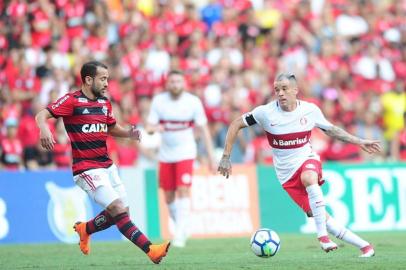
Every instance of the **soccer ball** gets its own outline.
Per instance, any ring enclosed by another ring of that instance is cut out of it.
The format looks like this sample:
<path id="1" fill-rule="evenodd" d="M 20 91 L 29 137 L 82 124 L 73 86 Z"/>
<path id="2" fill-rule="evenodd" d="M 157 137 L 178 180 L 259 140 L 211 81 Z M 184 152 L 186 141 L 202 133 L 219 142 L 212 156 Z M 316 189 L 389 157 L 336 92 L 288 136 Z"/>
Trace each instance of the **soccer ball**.
<path id="1" fill-rule="evenodd" d="M 262 229 L 257 230 L 252 236 L 250 241 L 251 249 L 255 255 L 260 256 L 258 257 L 266 258 L 274 256 L 279 250 L 280 248 L 280 239 L 278 235 L 275 231 L 266 228 L 262 228 Z"/>

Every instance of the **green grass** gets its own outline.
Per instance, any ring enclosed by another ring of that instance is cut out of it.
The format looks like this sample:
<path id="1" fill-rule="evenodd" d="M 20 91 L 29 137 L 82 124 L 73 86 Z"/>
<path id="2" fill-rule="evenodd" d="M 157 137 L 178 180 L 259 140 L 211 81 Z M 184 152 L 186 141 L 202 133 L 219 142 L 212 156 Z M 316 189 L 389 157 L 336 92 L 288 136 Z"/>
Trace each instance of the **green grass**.
<path id="1" fill-rule="evenodd" d="M 313 235 L 281 234 L 282 244 L 280 252 L 274 257 L 266 259 L 256 257 L 251 251 L 248 245 L 249 240 L 244 238 L 232 239 L 206 239 L 190 240 L 186 248 L 182 249 L 171 248 L 169 254 L 159 266 L 152 264 L 143 253 L 135 248 L 128 242 L 92 242 L 92 253 L 88 256 L 82 255 L 77 245 L 57 244 L 25 245 L 0 245 L 0 269 L 115 269 L 185 269 L 200 270 L 217 269 L 222 270 L 233 269 L 297 269 L 301 270 L 310 269 L 314 270 L 321 269 L 374 269 L 378 270 L 385 269 L 406 269 L 406 232 L 386 232 L 384 233 L 366 233 L 360 234 L 373 243 L 377 253 L 375 257 L 366 259 L 358 258 L 359 250 L 341 242 L 338 250 L 327 254 L 322 252 Z"/>

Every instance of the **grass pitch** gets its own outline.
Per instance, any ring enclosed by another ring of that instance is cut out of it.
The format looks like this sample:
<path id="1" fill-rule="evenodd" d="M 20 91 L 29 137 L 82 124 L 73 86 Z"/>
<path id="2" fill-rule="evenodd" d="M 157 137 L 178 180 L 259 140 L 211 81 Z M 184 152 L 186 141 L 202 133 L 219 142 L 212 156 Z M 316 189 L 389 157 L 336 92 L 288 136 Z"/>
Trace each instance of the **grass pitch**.
<path id="1" fill-rule="evenodd" d="M 406 269 L 406 232 L 386 232 L 382 233 L 366 233 L 360 234 L 375 246 L 376 256 L 368 259 L 358 258 L 359 250 L 340 241 L 338 250 L 327 254 L 321 251 L 314 235 L 281 234 L 281 251 L 274 257 L 266 259 L 257 257 L 250 251 L 248 238 L 228 239 L 202 239 L 190 240 L 186 248 L 171 248 L 168 255 L 159 266 L 155 265 L 140 251 L 127 241 L 119 242 L 93 242 L 91 254 L 87 256 L 82 255 L 77 245 L 57 244 L 25 245 L 0 245 L 0 269 L 112 269 L 116 270 L 123 269 L 179 269 L 206 270 L 217 269 L 221 270 L 242 269 L 298 269 L 303 270 L 330 269 L 374 269 L 378 270 L 385 269 Z"/>

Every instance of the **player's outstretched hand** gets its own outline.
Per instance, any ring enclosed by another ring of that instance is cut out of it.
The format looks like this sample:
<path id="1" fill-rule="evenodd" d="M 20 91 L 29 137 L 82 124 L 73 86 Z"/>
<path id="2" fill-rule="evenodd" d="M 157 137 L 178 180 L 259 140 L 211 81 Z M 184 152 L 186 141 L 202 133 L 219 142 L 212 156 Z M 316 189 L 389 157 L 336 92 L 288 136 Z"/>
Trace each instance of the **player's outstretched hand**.
<path id="1" fill-rule="evenodd" d="M 131 128 L 130 132 L 131 136 L 131 138 L 132 138 L 138 141 L 141 141 L 141 133 L 139 129 L 137 129 L 135 125 L 132 125 Z"/>
<path id="2" fill-rule="evenodd" d="M 232 168 L 230 158 L 229 156 L 223 156 L 220 161 L 218 169 L 218 173 L 219 172 L 228 179 L 232 172 Z"/>
<path id="3" fill-rule="evenodd" d="M 53 150 L 55 142 L 54 138 L 50 130 L 49 129 L 47 130 L 41 130 L 40 133 L 40 140 L 41 146 L 45 149 L 49 151 Z"/>
<path id="4" fill-rule="evenodd" d="M 370 154 L 382 152 L 381 151 L 380 141 L 376 140 L 362 140 L 361 144 L 360 142 L 360 147 L 366 152 Z"/>

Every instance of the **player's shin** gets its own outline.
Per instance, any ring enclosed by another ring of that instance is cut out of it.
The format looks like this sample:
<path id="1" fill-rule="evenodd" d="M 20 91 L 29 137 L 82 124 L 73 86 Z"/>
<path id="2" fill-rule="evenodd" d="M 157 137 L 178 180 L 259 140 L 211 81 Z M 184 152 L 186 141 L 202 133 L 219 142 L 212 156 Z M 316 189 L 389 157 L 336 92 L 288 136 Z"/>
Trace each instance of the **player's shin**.
<path id="1" fill-rule="evenodd" d="M 189 227 L 189 221 L 191 202 L 189 197 L 185 197 L 181 198 L 177 198 L 177 211 L 176 224 L 175 235 L 173 243 L 175 246 L 182 247 L 184 246 L 189 233 L 188 231 Z"/>
<path id="2" fill-rule="evenodd" d="M 310 207 L 312 211 L 316 227 L 318 238 L 323 237 L 329 235 L 327 234 L 326 223 L 326 214 L 324 198 L 320 187 L 318 184 L 314 184 L 306 187 L 306 190 L 308 194 L 309 201 Z"/>
<path id="3" fill-rule="evenodd" d="M 365 247 L 369 246 L 369 243 L 351 231 L 340 224 L 335 220 L 331 217 L 330 216 L 327 220 L 327 229 L 329 233 L 342 240 L 361 249 Z"/>
<path id="4" fill-rule="evenodd" d="M 115 224 L 113 217 L 105 210 L 104 210 L 95 217 L 87 222 L 86 223 L 86 231 L 89 235 L 94 233 L 100 231 L 104 230 Z"/>
<path id="5" fill-rule="evenodd" d="M 127 212 L 124 212 L 114 217 L 115 223 L 118 228 L 123 235 L 146 253 L 148 253 L 149 252 L 151 243 L 147 237 L 138 229 L 130 219 Z"/>

